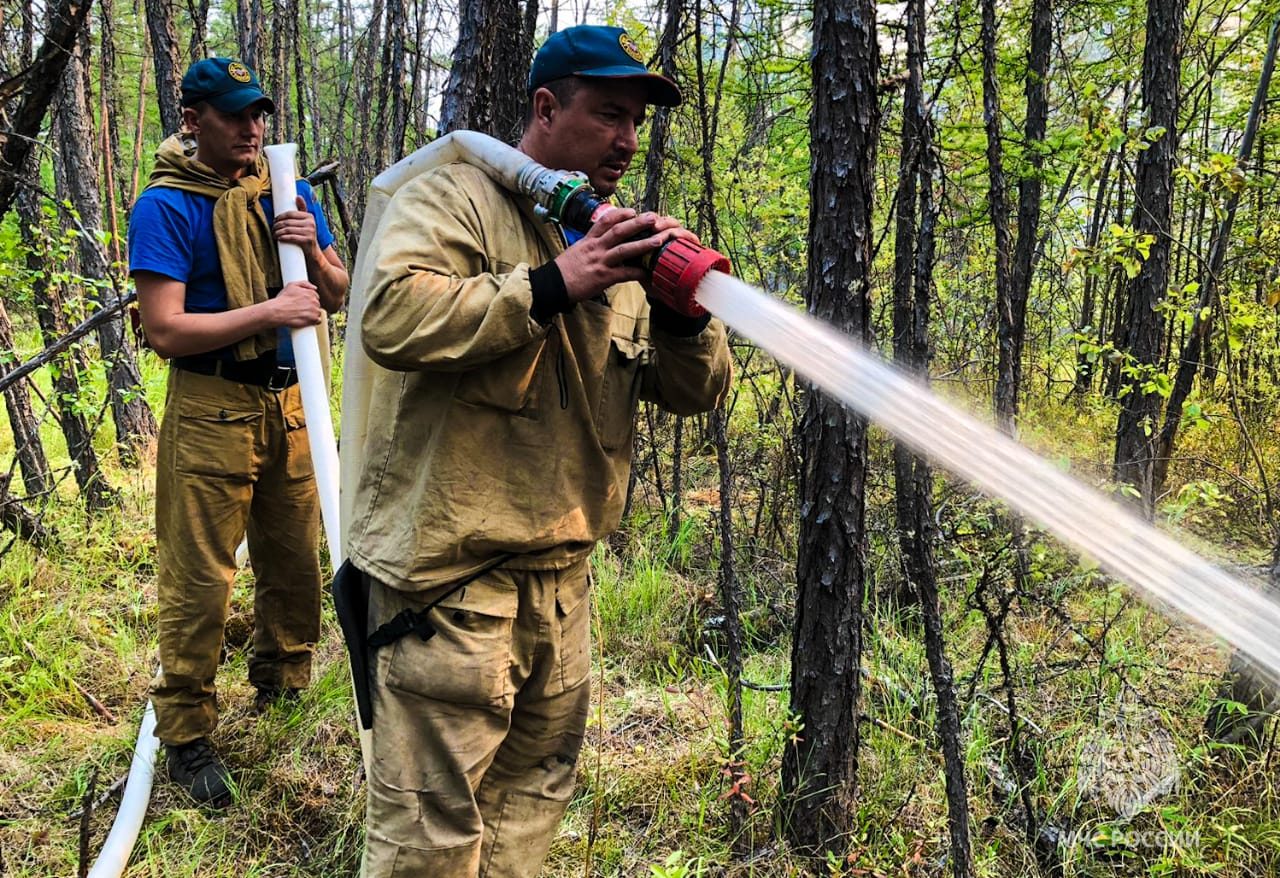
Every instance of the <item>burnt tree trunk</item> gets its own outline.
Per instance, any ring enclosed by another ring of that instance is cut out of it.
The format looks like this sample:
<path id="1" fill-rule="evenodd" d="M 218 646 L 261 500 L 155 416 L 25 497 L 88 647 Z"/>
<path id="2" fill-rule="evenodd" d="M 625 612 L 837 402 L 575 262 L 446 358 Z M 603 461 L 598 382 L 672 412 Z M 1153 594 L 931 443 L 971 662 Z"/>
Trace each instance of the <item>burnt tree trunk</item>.
<path id="1" fill-rule="evenodd" d="M 865 494 L 867 467 L 867 423 L 810 385 L 800 427 L 801 463 L 796 615 L 793 632 L 790 710 L 803 724 L 783 754 L 783 823 L 790 842 L 804 851 L 838 850 L 852 828 L 860 737 L 857 719 L 861 693 L 860 669 L 865 578 Z M 816 0 L 813 19 L 813 110 L 810 121 L 810 205 L 807 307 L 817 318 L 865 341 L 869 336 L 875 150 L 879 131 L 877 84 L 879 65 L 875 5 L 871 0 Z"/>
<path id="2" fill-rule="evenodd" d="M 78 252 L 80 272 L 85 279 L 85 292 L 95 309 L 118 307 L 118 293 L 113 284 L 109 258 L 97 235 L 103 224 L 102 208 L 98 185 L 97 165 L 93 150 L 93 125 L 88 111 L 85 78 L 84 49 L 89 36 L 86 28 L 65 70 L 56 108 L 60 136 L 57 141 L 61 161 L 55 162 L 60 193 L 65 192 L 79 216 Z M 118 315 L 113 319 L 100 324 L 97 333 L 101 352 L 107 371 L 111 410 L 121 457 L 126 463 L 136 462 L 140 450 L 154 439 L 157 430 L 155 420 L 140 390 L 141 379 L 122 317 Z"/>
<path id="3" fill-rule="evenodd" d="M 522 125 L 525 84 L 530 58 L 516 49 L 523 46 L 523 13 L 518 0 L 464 0 L 460 15 L 459 34 L 452 61 L 452 67 L 442 100 L 439 130 L 441 134 L 460 129 L 478 130 L 508 142 L 518 137 Z"/>
<path id="4" fill-rule="evenodd" d="M 1121 409 L 1117 423 L 1114 473 L 1115 481 L 1136 487 L 1138 508 L 1149 518 L 1153 513 L 1155 499 L 1153 478 L 1154 442 L 1162 397 L 1146 384 L 1159 359 L 1164 316 L 1157 308 L 1168 287 L 1173 172 L 1177 150 L 1179 83 L 1185 0 L 1149 0 L 1142 77 L 1143 123 L 1156 139 L 1137 158 L 1133 227 L 1137 233 L 1155 236 L 1150 252 L 1137 277 L 1130 281 L 1126 315 L 1128 349 L 1132 374 L 1126 376 L 1121 389 Z"/>
<path id="5" fill-rule="evenodd" d="M 1089 226 L 1086 235 L 1086 248 L 1095 250 L 1099 242 L 1103 220 L 1106 213 L 1110 191 L 1109 185 L 1114 152 L 1108 152 L 1099 177 Z M 1103 339 L 1102 320 L 1095 322 L 1097 289 L 1099 279 L 1096 273 L 1089 271 L 1084 280 L 1081 310 L 1077 331 L 1099 340 Z M 1078 352 L 1072 393 L 1081 401 L 1092 388 L 1098 359 L 1096 355 L 1091 356 Z"/>
<path id="6" fill-rule="evenodd" d="M 903 97 L 903 127 L 896 211 L 893 315 L 894 361 L 927 383 L 930 357 L 929 332 L 937 209 L 933 196 L 934 159 L 929 112 L 923 94 L 926 13 L 924 0 L 910 0 L 906 9 L 908 75 Z M 933 479 L 930 466 L 902 443 L 894 443 L 894 460 L 897 526 L 906 576 L 921 606 L 927 660 L 937 700 L 937 724 L 944 757 L 944 774 L 948 807 L 952 874 L 959 878 L 973 875 L 966 776 L 958 708 L 951 665 L 946 656 L 934 554 Z"/>
<path id="7" fill-rule="evenodd" d="M 179 45 L 175 27 L 172 0 L 145 0 L 146 19 L 152 52 L 154 76 L 163 132 L 166 136 L 177 132 L 181 126 L 181 80 L 184 72 L 181 66 Z"/>
<path id="8" fill-rule="evenodd" d="M 208 20 L 210 0 L 186 0 L 188 16 L 191 26 L 191 33 L 188 45 L 187 57 L 191 64 L 210 55 L 206 41 L 208 29 Z"/>

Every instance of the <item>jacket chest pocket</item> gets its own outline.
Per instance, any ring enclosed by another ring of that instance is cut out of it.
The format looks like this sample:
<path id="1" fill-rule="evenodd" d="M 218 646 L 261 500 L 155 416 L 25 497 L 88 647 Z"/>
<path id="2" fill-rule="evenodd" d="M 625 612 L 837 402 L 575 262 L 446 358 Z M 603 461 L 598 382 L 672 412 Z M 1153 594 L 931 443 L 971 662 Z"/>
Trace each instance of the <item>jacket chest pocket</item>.
<path id="1" fill-rule="evenodd" d="M 596 420 L 597 434 L 603 449 L 614 450 L 624 447 L 631 440 L 635 411 L 640 392 L 641 370 L 648 356 L 648 350 L 643 344 L 631 339 L 613 336 L 611 340 Z"/>
<path id="2" fill-rule="evenodd" d="M 263 415 L 260 411 L 249 410 L 235 405 L 189 397 L 181 400 L 178 407 L 179 427 L 176 437 L 176 467 L 179 472 L 221 478 L 248 479 L 252 475 L 255 444 Z"/>

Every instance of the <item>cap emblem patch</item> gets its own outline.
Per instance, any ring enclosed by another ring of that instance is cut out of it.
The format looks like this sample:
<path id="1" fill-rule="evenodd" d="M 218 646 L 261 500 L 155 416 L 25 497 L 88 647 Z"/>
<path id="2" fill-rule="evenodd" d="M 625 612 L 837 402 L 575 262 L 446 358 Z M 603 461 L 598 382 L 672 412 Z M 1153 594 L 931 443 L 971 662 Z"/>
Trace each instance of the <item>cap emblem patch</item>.
<path id="1" fill-rule="evenodd" d="M 637 43 L 625 32 L 619 35 L 618 40 L 620 46 L 626 54 L 634 60 L 640 63 L 644 63 L 644 58 Z"/>
<path id="2" fill-rule="evenodd" d="M 228 75 L 234 80 L 241 83 L 246 83 L 250 82 L 252 75 L 249 69 L 243 64 L 239 62 L 231 62 L 228 66 L 227 71 Z"/>

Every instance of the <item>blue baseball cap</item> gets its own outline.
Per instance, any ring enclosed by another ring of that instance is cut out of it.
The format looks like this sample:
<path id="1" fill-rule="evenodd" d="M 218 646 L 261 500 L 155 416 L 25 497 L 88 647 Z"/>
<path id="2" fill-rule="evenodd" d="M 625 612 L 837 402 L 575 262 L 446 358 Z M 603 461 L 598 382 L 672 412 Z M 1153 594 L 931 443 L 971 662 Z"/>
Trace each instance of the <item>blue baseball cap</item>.
<path id="1" fill-rule="evenodd" d="M 527 91 L 530 96 L 538 88 L 554 80 L 569 76 L 642 80 L 648 89 L 648 102 L 660 106 L 677 106 L 682 100 L 680 89 L 669 79 L 647 69 L 638 45 L 621 27 L 579 25 L 552 34 L 537 52 L 530 70 Z"/>
<path id="2" fill-rule="evenodd" d="M 225 113 L 237 113 L 254 103 L 265 103 L 266 112 L 275 113 L 275 103 L 262 90 L 255 70 L 233 58 L 216 57 L 201 60 L 191 65 L 184 76 L 181 85 L 183 107 L 189 107 L 203 101 Z"/>

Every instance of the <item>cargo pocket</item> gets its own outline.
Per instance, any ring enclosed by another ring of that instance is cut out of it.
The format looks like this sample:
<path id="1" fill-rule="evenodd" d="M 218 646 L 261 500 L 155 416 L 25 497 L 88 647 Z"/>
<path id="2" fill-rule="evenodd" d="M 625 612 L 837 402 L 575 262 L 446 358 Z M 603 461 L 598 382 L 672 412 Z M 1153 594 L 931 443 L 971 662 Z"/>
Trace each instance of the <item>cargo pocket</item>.
<path id="1" fill-rule="evenodd" d="M 261 411 L 246 410 L 227 403 L 190 397 L 180 399 L 178 410 L 179 421 L 175 452 L 177 472 L 223 478 L 250 478 L 256 434 L 262 417 Z"/>
<path id="2" fill-rule="evenodd" d="M 584 683 L 590 674 L 590 633 L 591 605 L 588 599 L 589 577 L 583 576 L 562 582 L 557 591 L 556 600 L 557 623 L 560 629 L 560 666 L 562 691 L 569 691 Z"/>
<path id="3" fill-rule="evenodd" d="M 515 693 L 511 678 L 512 656 L 512 632 L 518 605 L 517 593 L 499 594 L 484 590 L 471 597 L 465 590 L 447 599 L 430 611 L 429 619 L 437 633 L 426 641 L 412 633 L 394 642 L 384 685 L 398 691 L 438 701 L 467 705 L 494 707 L 506 706 Z M 424 600 L 410 606 L 419 610 L 430 601 Z"/>
<path id="4" fill-rule="evenodd" d="M 616 450 L 630 442 L 640 385 L 640 370 L 647 357 L 648 349 L 643 345 L 631 339 L 612 336 L 608 363 L 606 367 L 599 409 L 596 420 L 597 434 L 602 447 L 608 450 Z"/>
<path id="5" fill-rule="evenodd" d="M 284 415 L 287 462 L 286 461 L 286 472 L 289 479 L 303 479 L 314 475 L 314 470 L 305 415 L 300 405 L 295 411 L 286 411 Z"/>

